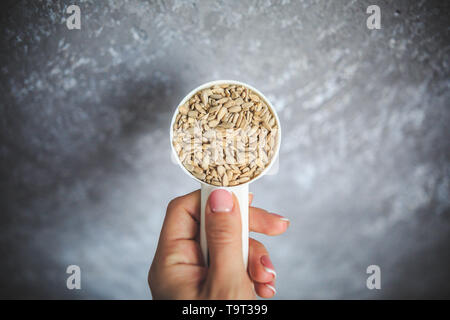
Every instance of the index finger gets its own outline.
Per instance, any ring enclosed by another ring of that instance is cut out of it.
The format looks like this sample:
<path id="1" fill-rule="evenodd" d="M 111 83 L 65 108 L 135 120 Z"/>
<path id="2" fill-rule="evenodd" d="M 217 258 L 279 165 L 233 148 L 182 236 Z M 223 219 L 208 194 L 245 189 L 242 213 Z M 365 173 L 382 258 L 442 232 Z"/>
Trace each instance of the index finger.
<path id="1" fill-rule="evenodd" d="M 168 205 L 166 214 L 161 232 L 161 238 L 164 240 L 178 240 L 182 239 L 187 240 L 194 240 L 197 234 L 200 218 L 200 189 L 176 198 L 170 201 Z"/>

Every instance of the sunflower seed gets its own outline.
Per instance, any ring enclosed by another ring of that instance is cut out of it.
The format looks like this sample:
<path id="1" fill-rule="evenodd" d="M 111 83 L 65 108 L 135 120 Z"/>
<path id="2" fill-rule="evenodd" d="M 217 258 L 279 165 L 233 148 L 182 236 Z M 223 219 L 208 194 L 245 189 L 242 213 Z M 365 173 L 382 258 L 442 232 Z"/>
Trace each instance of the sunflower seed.
<path id="1" fill-rule="evenodd" d="M 224 97 L 226 98 L 223 98 L 217 101 L 218 104 L 222 104 L 227 102 L 228 100 L 229 102 L 229 98 L 228 97 Z"/>
<path id="2" fill-rule="evenodd" d="M 239 106 L 235 106 L 231 107 L 227 110 L 230 112 L 238 112 L 242 110 L 243 109 Z"/>
<path id="3" fill-rule="evenodd" d="M 183 115 L 187 115 L 187 114 L 189 110 L 189 106 L 186 104 L 184 104 L 179 107 L 179 112 Z"/>
<path id="4" fill-rule="evenodd" d="M 219 124 L 219 120 L 213 120 L 209 122 L 208 125 L 210 128 L 214 128 L 215 127 Z"/>
<path id="5" fill-rule="evenodd" d="M 217 114 L 217 120 L 219 120 L 220 121 L 228 112 L 226 107 L 222 107 Z"/>

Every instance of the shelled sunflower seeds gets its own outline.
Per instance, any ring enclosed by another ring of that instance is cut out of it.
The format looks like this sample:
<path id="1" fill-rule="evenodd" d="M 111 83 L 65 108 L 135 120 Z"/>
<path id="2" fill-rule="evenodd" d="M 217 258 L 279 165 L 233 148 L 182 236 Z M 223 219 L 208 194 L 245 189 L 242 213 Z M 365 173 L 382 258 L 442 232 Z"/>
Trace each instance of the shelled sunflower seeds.
<path id="1" fill-rule="evenodd" d="M 207 183 L 217 186 L 233 186 L 248 182 L 258 176 L 270 163 L 276 151 L 278 140 L 278 124 L 276 118 L 268 105 L 261 97 L 245 86 L 230 84 L 223 84 L 210 87 L 197 92 L 185 103 L 179 107 L 173 127 L 173 146 L 181 162 L 186 169 L 197 178 Z"/>

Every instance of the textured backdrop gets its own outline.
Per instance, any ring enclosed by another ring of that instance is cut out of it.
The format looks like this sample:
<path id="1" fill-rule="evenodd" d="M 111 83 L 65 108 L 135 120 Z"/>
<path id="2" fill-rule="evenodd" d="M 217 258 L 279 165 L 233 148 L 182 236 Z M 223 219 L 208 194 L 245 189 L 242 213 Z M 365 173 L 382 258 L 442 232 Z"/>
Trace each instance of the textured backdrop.
<path id="1" fill-rule="evenodd" d="M 205 81 L 230 78 L 247 82 L 265 93 L 278 111 L 283 131 L 279 173 L 252 184 L 256 205 L 289 217 L 292 225 L 286 234 L 273 238 L 258 236 L 269 248 L 278 276 L 276 298 L 450 298 L 450 82 L 449 72 L 450 34 L 449 1 L 286 1 L 75 1 L 2 1 L 0 44 L 0 298 L 152 298 L 146 281 L 168 200 L 199 187 L 170 161 L 169 122 L 176 105 L 187 92 Z M 72 263 L 82 267 L 82 290 L 66 289 L 66 267 Z M 382 290 L 366 289 L 366 267 L 373 264 L 381 266 Z M 67 30 L 65 9 L 72 3 L 81 7 L 81 30 Z M 366 8 L 373 3 L 381 7 L 381 30 L 368 30 Z"/>

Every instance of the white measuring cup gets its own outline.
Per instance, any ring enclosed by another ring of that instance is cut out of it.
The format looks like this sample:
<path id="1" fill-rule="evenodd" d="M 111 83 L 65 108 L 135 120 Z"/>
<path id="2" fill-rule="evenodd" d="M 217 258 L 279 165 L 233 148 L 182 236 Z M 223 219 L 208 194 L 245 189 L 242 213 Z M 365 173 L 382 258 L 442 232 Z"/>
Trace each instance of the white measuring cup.
<path id="1" fill-rule="evenodd" d="M 224 189 L 234 193 L 239 203 L 241 218 L 242 240 L 242 252 L 245 269 L 247 269 L 248 260 L 249 232 L 249 184 L 260 178 L 270 171 L 271 167 L 278 157 L 281 138 L 281 131 L 280 122 L 277 113 L 268 99 L 257 89 L 245 83 L 233 80 L 217 80 L 202 84 L 194 89 L 185 96 L 178 105 L 173 115 L 170 127 L 170 143 L 174 157 L 179 165 L 185 173 L 200 183 L 201 187 L 201 208 L 200 231 L 200 245 L 205 264 L 208 265 L 208 246 L 206 237 L 205 220 L 205 210 L 207 201 L 211 192 L 217 189 Z M 184 104 L 195 94 L 199 91 L 209 88 L 216 85 L 222 85 L 227 84 L 244 86 L 251 90 L 264 100 L 274 116 L 278 126 L 276 148 L 270 162 L 258 176 L 247 182 L 236 186 L 231 186 L 227 187 L 211 185 L 197 178 L 188 171 L 181 162 L 173 145 L 173 128 L 178 112 L 180 106 Z"/>

